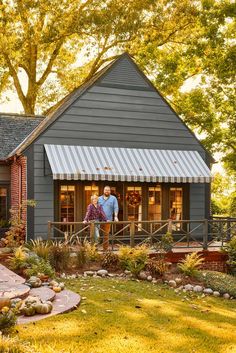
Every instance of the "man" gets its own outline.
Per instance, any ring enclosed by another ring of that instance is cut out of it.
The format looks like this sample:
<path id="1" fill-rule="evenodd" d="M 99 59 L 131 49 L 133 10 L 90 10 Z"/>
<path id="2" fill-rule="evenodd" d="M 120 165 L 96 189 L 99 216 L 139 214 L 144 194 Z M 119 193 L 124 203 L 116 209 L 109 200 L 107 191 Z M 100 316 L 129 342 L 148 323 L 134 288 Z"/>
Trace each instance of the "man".
<path id="1" fill-rule="evenodd" d="M 104 189 L 103 195 L 99 197 L 98 202 L 101 205 L 106 216 L 108 221 L 113 221 L 113 215 L 114 217 L 114 221 L 118 223 L 118 214 L 119 210 L 117 198 L 115 196 L 111 195 L 111 189 L 109 186 L 105 186 Z M 101 225 L 101 228 L 104 235 L 103 238 L 103 251 L 107 251 L 109 247 L 109 234 L 111 226 L 110 222 Z"/>

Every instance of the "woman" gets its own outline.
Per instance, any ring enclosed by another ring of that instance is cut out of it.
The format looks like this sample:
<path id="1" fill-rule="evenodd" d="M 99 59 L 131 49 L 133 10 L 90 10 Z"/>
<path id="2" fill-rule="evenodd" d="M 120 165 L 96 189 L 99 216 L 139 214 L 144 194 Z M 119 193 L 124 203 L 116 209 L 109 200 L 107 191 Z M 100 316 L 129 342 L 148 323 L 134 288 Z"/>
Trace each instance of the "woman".
<path id="1" fill-rule="evenodd" d="M 107 221 L 107 218 L 103 210 L 102 206 L 98 204 L 98 196 L 96 195 L 92 195 L 91 198 L 91 204 L 88 205 L 87 210 L 83 223 L 94 222 L 99 221 Z M 100 235 L 99 234 L 100 225 L 99 224 L 95 224 L 95 242 L 98 243 Z"/>

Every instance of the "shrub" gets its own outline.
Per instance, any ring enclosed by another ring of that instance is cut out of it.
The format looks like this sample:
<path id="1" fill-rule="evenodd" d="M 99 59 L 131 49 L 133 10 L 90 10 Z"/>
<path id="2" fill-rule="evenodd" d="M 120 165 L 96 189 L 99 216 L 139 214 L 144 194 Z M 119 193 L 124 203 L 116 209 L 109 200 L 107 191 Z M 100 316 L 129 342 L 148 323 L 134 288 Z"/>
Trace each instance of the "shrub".
<path id="1" fill-rule="evenodd" d="M 160 250 L 164 250 L 166 252 L 171 251 L 173 247 L 174 240 L 172 234 L 169 232 L 165 233 L 167 234 L 162 235 L 161 240 L 159 244 L 159 246 Z"/>
<path id="2" fill-rule="evenodd" d="M 179 264 L 178 265 L 179 270 L 188 276 L 193 276 L 198 272 L 198 268 L 200 267 L 204 260 L 197 252 L 194 252 L 185 256 L 185 259 L 181 260 Z"/>
<path id="3" fill-rule="evenodd" d="M 49 260 L 52 267 L 58 272 L 65 270 L 69 267 L 70 261 L 70 251 L 69 247 L 65 244 L 61 242 L 57 241 L 53 241 L 50 247 L 49 256 Z"/>
<path id="4" fill-rule="evenodd" d="M 236 298 L 236 278 L 228 274 L 223 273 L 215 271 L 199 271 L 196 275 L 197 279 L 204 282 L 205 286 L 211 288 L 212 290 L 220 292 L 222 294 L 227 293 L 232 296 Z"/>
<path id="5" fill-rule="evenodd" d="M 49 262 L 50 261 L 45 261 L 43 258 L 36 260 L 37 261 L 33 263 L 30 268 L 26 269 L 26 274 L 28 277 L 35 276 L 42 274 L 49 276 L 51 278 L 55 276 L 55 273 L 52 267 Z"/>
<path id="6" fill-rule="evenodd" d="M 99 261 L 101 259 L 101 255 L 98 253 L 97 249 L 96 244 L 91 244 L 89 241 L 85 240 L 83 244 L 84 248 L 85 248 L 86 256 L 89 262 L 90 261 Z"/>
<path id="7" fill-rule="evenodd" d="M 28 246 L 32 251 L 40 257 L 44 259 L 44 260 L 48 260 L 49 258 L 50 247 L 50 243 L 48 241 L 44 241 L 40 239 L 35 239 L 37 240 L 31 240 Z"/>
<path id="8" fill-rule="evenodd" d="M 76 263 L 76 264 L 79 268 L 86 264 L 86 263 L 88 259 L 87 260 L 86 250 L 84 246 L 82 245 L 81 244 L 77 252 Z"/>
<path id="9" fill-rule="evenodd" d="M 119 265 L 119 259 L 118 255 L 110 251 L 108 251 L 102 256 L 101 263 L 102 267 L 105 268 L 118 267 Z"/>
<path id="10" fill-rule="evenodd" d="M 166 271 L 167 271 L 168 267 L 167 263 L 165 261 L 164 257 L 161 257 L 161 256 L 157 259 L 149 259 L 146 265 L 146 269 L 153 275 L 151 276 L 163 276 Z"/>
<path id="11" fill-rule="evenodd" d="M 229 265 L 231 273 L 234 274 L 235 274 L 236 270 L 236 236 L 233 236 L 231 239 L 225 246 L 222 250 L 228 253 L 228 259 L 227 264 Z"/>
<path id="12" fill-rule="evenodd" d="M 13 310 L 8 308 L 9 307 L 3 307 L 0 313 L 0 331 L 4 334 L 8 333 L 12 330 L 16 323 L 17 318 Z"/>
<path id="13" fill-rule="evenodd" d="M 29 258 L 28 252 L 27 254 L 28 249 L 22 246 L 20 246 L 14 249 L 14 251 L 13 256 L 11 256 L 10 261 L 10 265 L 11 269 L 16 270 L 18 270 L 26 268 L 28 265 L 28 256 Z"/>
<path id="14" fill-rule="evenodd" d="M 122 269 L 131 271 L 134 275 L 138 275 L 145 267 L 147 261 L 148 253 L 148 249 L 146 246 L 142 245 L 143 246 L 138 246 L 134 248 L 132 248 L 125 246 L 120 247 L 118 255 L 119 259 Z"/>

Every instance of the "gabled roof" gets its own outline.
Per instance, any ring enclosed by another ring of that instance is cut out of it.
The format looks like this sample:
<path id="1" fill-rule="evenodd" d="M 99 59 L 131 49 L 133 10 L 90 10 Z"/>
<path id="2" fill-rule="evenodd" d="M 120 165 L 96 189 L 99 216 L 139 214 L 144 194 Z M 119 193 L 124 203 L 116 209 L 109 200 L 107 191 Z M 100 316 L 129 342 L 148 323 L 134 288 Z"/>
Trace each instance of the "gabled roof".
<path id="1" fill-rule="evenodd" d="M 9 154 L 41 123 L 44 118 L 43 116 L 37 116 L 16 114 L 4 113 L 0 113 L 0 160 L 5 160 Z"/>
<path id="2" fill-rule="evenodd" d="M 171 109 L 176 116 L 185 126 L 206 152 L 211 162 L 215 162 L 213 158 L 193 133 L 184 122 L 177 114 L 161 94 L 147 77 L 140 69 L 133 59 L 128 53 L 124 53 L 116 59 L 111 62 L 105 67 L 95 74 L 92 78 L 85 82 L 79 87 L 75 89 L 58 103 L 53 107 L 49 110 L 48 114 L 44 120 L 32 131 L 30 135 L 26 138 L 13 150 L 9 153 L 8 157 L 21 153 L 34 141 L 60 116 L 80 97 L 92 86 L 96 83 L 97 84 L 102 84 L 102 80 L 110 74 L 113 69 L 117 66 L 119 62 L 125 58 L 130 61 L 130 62 L 136 69 L 137 74 L 142 77 L 145 83 L 145 87 L 150 90 L 155 91 Z"/>

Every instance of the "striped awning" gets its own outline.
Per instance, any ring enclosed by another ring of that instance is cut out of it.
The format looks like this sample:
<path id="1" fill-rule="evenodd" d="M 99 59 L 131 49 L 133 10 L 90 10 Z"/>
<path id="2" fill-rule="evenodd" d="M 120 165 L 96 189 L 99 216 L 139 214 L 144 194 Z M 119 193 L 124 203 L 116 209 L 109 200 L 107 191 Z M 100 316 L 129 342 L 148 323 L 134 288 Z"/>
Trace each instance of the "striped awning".
<path id="1" fill-rule="evenodd" d="M 197 151 L 162 150 L 104 147 L 77 146 L 55 145 L 44 145 L 54 179 L 59 180 L 96 180 L 146 182 L 169 182 L 174 183 L 178 182 L 187 183 L 209 183 L 211 180 L 211 174 L 208 167 L 200 155 Z"/>

